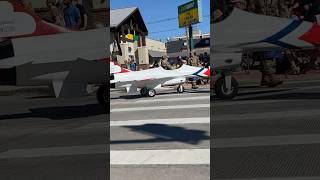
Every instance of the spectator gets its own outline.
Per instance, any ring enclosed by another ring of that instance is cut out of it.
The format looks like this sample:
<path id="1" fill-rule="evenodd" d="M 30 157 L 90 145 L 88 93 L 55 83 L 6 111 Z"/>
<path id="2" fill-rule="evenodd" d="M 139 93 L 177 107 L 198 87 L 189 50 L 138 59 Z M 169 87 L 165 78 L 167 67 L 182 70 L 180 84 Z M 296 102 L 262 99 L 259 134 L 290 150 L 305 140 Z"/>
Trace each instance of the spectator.
<path id="1" fill-rule="evenodd" d="M 136 71 L 137 70 L 136 66 L 137 66 L 135 62 L 134 61 L 133 59 L 130 63 L 130 70 L 132 71 Z"/>
<path id="2" fill-rule="evenodd" d="M 81 24 L 81 17 L 80 12 L 77 7 L 74 6 L 71 2 L 71 0 L 64 0 L 63 2 L 66 7 L 64 8 L 63 12 L 64 14 L 65 26 L 70 29 L 78 30 Z"/>
<path id="3" fill-rule="evenodd" d="M 210 66 L 210 58 L 207 52 L 205 52 L 203 56 L 203 66 L 207 68 Z"/>
<path id="4" fill-rule="evenodd" d="M 261 74 L 262 72 L 261 86 L 265 86 L 274 87 L 279 85 L 283 83 L 283 81 L 282 81 L 275 76 L 275 70 L 274 66 L 275 60 L 277 57 L 278 59 L 281 54 L 282 53 L 278 50 L 273 50 L 269 51 L 263 53 L 264 56 L 260 57 L 262 59 L 259 59 L 261 63 Z"/>
<path id="5" fill-rule="evenodd" d="M 46 14 L 43 19 L 47 21 L 48 22 L 53 23 L 57 25 L 63 26 L 64 25 L 62 21 L 63 18 L 60 16 L 59 11 L 56 5 L 56 1 L 54 0 L 47 0 L 46 3 L 46 4 L 49 9 L 49 10 Z"/>
<path id="6" fill-rule="evenodd" d="M 24 6 L 24 8 L 28 11 L 33 14 L 35 14 L 35 12 L 31 2 L 28 0 L 18 0 L 17 2 L 23 6 Z"/>
<path id="7" fill-rule="evenodd" d="M 177 67 L 175 68 L 180 68 L 183 64 L 183 60 L 181 56 L 178 56 L 177 59 Z"/>
<path id="8" fill-rule="evenodd" d="M 314 7 L 312 7 L 312 4 L 308 3 L 304 4 L 303 4 L 302 8 L 304 9 L 302 9 L 301 18 L 302 20 L 311 22 L 315 22 L 315 15 L 313 11 Z"/>
<path id="9" fill-rule="evenodd" d="M 198 56 L 197 58 L 195 51 L 194 53 L 190 53 L 188 60 L 188 65 L 193 66 L 197 66 L 195 67 L 199 66 L 199 61 Z M 192 87 L 193 89 L 197 89 L 198 87 L 197 88 L 196 83 L 199 78 L 195 77 L 191 79 Z"/>
<path id="10" fill-rule="evenodd" d="M 81 30 L 85 30 L 87 29 L 88 19 L 85 9 L 82 3 L 82 0 L 74 0 L 75 6 L 79 9 L 81 18 L 80 29 Z"/>

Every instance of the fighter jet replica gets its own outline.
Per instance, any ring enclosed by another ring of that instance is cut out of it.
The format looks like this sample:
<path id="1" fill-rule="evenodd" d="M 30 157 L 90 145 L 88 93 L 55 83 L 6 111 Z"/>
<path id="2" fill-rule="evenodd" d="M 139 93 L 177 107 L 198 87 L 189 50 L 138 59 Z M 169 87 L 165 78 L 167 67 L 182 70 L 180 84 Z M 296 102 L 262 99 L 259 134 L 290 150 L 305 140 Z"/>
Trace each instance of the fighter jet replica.
<path id="1" fill-rule="evenodd" d="M 0 85 L 26 86 L 39 85 L 47 85 L 52 87 L 56 97 L 69 97 L 82 96 L 87 94 L 87 84 L 100 85 L 97 96 L 100 103 L 105 104 L 106 100 L 107 82 L 109 63 L 106 59 L 108 56 L 107 47 L 109 35 L 107 28 L 102 28 L 84 31 L 72 31 L 45 21 L 33 13 L 28 11 L 20 4 L 15 1 L 0 1 Z"/>
<path id="2" fill-rule="evenodd" d="M 238 89 L 238 83 L 232 76 L 232 72 L 236 66 L 239 66 L 242 60 L 243 48 L 253 48 L 263 50 L 270 50 L 273 48 L 294 49 L 300 49 L 320 46 L 320 26 L 309 22 L 301 21 L 292 19 L 275 17 L 255 14 L 244 11 L 237 8 L 234 8 L 230 15 L 224 19 L 215 23 L 211 23 L 211 41 L 213 45 L 210 50 L 212 61 L 214 65 L 214 70 L 221 71 L 220 76 L 214 85 L 216 95 L 221 98 L 233 98 L 237 95 Z"/>
<path id="3" fill-rule="evenodd" d="M 172 70 L 167 70 L 162 67 L 154 68 L 145 70 L 137 71 L 130 71 L 116 67 L 113 69 L 117 72 L 113 74 L 111 80 L 111 84 L 114 84 L 116 89 L 126 89 L 128 94 L 136 94 L 139 90 L 142 96 L 154 97 L 156 94 L 156 90 L 159 90 L 166 86 L 173 86 L 177 85 L 177 93 L 183 93 L 185 89 L 183 85 L 186 81 L 187 78 L 197 77 L 206 78 L 210 78 L 210 68 L 196 67 L 185 65 L 180 66 L 182 67 Z"/>

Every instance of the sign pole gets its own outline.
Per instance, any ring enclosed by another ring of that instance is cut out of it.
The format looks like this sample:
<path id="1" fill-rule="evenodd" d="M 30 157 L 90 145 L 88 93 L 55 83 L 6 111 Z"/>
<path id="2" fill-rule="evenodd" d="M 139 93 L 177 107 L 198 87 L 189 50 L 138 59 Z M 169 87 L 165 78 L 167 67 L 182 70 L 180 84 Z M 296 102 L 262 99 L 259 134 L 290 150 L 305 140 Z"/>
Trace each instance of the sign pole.
<path id="1" fill-rule="evenodd" d="M 185 35 L 186 39 L 185 37 L 186 48 L 187 46 L 187 50 L 188 52 L 190 48 L 189 47 L 189 43 L 188 39 L 189 41 L 188 32 L 188 27 L 185 27 Z"/>
<path id="2" fill-rule="evenodd" d="M 192 25 L 189 25 L 189 49 L 191 53 L 193 49 L 193 29 Z"/>

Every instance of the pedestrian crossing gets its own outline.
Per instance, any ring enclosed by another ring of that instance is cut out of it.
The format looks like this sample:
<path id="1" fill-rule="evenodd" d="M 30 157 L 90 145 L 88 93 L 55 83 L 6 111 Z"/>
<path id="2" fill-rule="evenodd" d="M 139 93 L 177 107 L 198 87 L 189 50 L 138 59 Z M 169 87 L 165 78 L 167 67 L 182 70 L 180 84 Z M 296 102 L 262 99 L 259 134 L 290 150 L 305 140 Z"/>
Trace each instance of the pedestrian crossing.
<path id="1" fill-rule="evenodd" d="M 210 94 L 208 89 L 206 93 L 189 93 L 179 94 L 175 93 L 169 94 L 160 94 L 153 98 L 124 99 L 111 100 L 110 126 L 111 148 L 110 155 L 111 177 L 122 179 L 121 176 L 113 173 L 119 172 L 115 169 L 123 167 L 132 167 L 132 171 L 137 168 L 146 168 L 151 165 L 160 169 L 164 166 L 202 166 L 207 171 L 209 180 L 210 150 Z"/>
<path id="2" fill-rule="evenodd" d="M 262 94 L 250 89 L 242 89 L 239 96 L 233 101 L 214 101 L 212 104 L 212 126 L 214 127 L 212 133 L 213 139 L 211 144 L 214 156 L 212 160 L 220 166 L 213 166 L 213 172 L 212 177 L 216 179 L 244 179 L 248 178 L 259 179 L 317 179 L 320 166 L 318 155 L 320 146 L 319 131 L 319 99 L 314 96 L 319 87 L 306 87 L 302 86 L 276 92 L 264 90 Z M 305 172 L 304 168 L 311 170 Z M 300 176 L 300 178 L 294 178 L 294 176 Z M 309 98 L 311 94 L 314 98 Z"/>

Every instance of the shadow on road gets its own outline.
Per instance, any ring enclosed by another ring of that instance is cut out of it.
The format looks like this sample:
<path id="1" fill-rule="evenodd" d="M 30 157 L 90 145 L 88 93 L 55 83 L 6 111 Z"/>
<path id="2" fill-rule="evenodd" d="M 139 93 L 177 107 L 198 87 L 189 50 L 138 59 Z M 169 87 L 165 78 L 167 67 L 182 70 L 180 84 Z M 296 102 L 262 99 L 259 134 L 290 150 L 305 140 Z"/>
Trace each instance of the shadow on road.
<path id="1" fill-rule="evenodd" d="M 251 92 L 238 92 L 240 93 L 236 96 L 239 97 L 249 95 L 257 95 L 261 94 L 262 96 L 263 100 L 264 99 L 263 97 L 265 97 L 267 93 L 275 93 L 279 92 L 279 93 L 292 90 L 293 89 L 270 89 L 268 90 L 259 90 Z M 211 95 L 211 101 L 214 100 L 223 100 L 220 98 L 216 97 L 216 95 Z M 257 100 L 256 96 L 255 98 L 251 98 L 254 100 Z M 241 100 L 248 100 L 250 99 L 245 99 L 241 98 Z M 235 99 L 232 101 L 241 101 L 236 99 Z"/>
<path id="2" fill-rule="evenodd" d="M 0 115 L 0 120 L 20 119 L 23 118 L 47 118 L 53 120 L 63 120 L 77 118 L 81 118 L 88 117 L 105 114 L 107 113 L 107 109 L 102 107 L 98 104 L 87 104 L 89 105 L 73 106 L 49 107 L 29 109 L 29 113 L 12 114 L 4 115 Z"/>
<path id="3" fill-rule="evenodd" d="M 270 95 L 265 95 L 261 97 L 249 98 L 245 98 L 240 100 L 305 100 L 320 99 L 320 93 L 314 93 L 310 92 L 302 93 L 298 92 L 300 93 L 288 93 L 284 94 Z"/>
<path id="4" fill-rule="evenodd" d="M 146 98 L 142 96 L 139 94 L 136 95 L 122 95 L 118 97 L 110 97 L 110 100 L 123 99 L 135 99 Z M 186 90 L 185 94 L 210 94 L 210 90 L 204 90 L 206 91 L 202 90 L 200 91 L 194 90 Z M 174 94 L 179 95 L 179 93 L 175 92 L 160 92 L 162 93 L 157 93 L 156 97 L 161 97 L 161 95 L 165 95 Z"/>
<path id="5" fill-rule="evenodd" d="M 151 139 L 139 140 L 129 140 L 111 141 L 111 144 L 124 144 L 145 143 L 150 143 L 171 142 L 180 142 L 188 144 L 198 144 L 203 140 L 209 140 L 210 138 L 211 137 L 207 136 L 205 131 L 195 130 L 191 130 L 180 127 L 164 125 L 165 124 L 146 124 L 148 125 L 138 126 L 131 126 L 125 127 L 131 129 L 131 131 L 137 132 L 153 136 L 155 137 Z"/>

